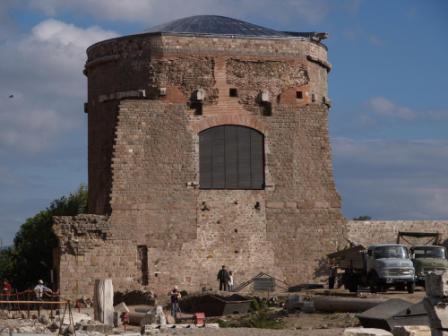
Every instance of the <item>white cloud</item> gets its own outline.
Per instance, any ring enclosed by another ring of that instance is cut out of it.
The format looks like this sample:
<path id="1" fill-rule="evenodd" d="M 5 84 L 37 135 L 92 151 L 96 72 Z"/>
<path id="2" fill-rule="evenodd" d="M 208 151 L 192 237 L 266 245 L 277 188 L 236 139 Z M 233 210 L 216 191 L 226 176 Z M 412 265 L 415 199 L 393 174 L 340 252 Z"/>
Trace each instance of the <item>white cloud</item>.
<path id="1" fill-rule="evenodd" d="M 448 162 L 448 140 L 422 140 L 418 141 L 356 140 L 345 138 L 337 138 L 332 140 L 333 146 L 335 174 L 337 184 L 342 196 L 345 213 L 349 217 L 353 217 L 366 214 L 378 219 L 448 219 L 448 181 L 446 177 Z"/>
<path id="2" fill-rule="evenodd" d="M 118 35 L 115 33 L 110 31 L 106 31 L 96 26 L 90 27 L 83 29 L 72 24 L 68 24 L 54 19 L 49 19 L 40 23 L 32 29 L 32 38 L 36 41 L 49 43 L 55 46 L 73 47 L 79 51 L 84 52 L 86 48 L 94 43 L 104 39 Z"/>
<path id="3" fill-rule="evenodd" d="M 327 1 L 321 0 L 284 0 L 280 3 L 276 0 L 258 0 L 254 6 L 254 0 L 191 0 L 187 2 L 183 0 L 81 0 L 74 1 L 70 0 L 28 0 L 29 5 L 33 8 L 43 11 L 46 15 L 55 15 L 65 10 L 74 10 L 90 16 L 111 20 L 116 20 L 134 22 L 140 22 L 148 24 L 148 28 L 155 23 L 159 23 L 181 17 L 200 14 L 217 14 L 242 18 L 250 16 L 282 20 L 304 20 L 309 23 L 321 22 L 327 15 L 331 7 Z M 351 12 L 358 1 L 347 1 L 337 5 L 346 10 Z"/>
<path id="4" fill-rule="evenodd" d="M 0 45 L 0 71 L 2 75 L 0 79 L 1 104 L 0 113 L 0 149 L 5 150 L 14 149 L 27 152 L 37 152 L 45 149 L 66 132 L 80 126 L 84 118 L 81 107 L 85 93 L 85 78 L 82 74 L 82 70 L 85 59 L 85 49 L 94 42 L 115 36 L 114 32 L 106 31 L 96 27 L 82 28 L 56 20 L 50 19 L 40 23 L 33 28 L 29 35 L 12 37 Z M 13 94 L 14 98 L 9 98 L 9 94 Z"/>
<path id="5" fill-rule="evenodd" d="M 380 115 L 391 117 L 395 117 L 400 119 L 411 120 L 416 118 L 417 113 L 407 107 L 397 105 L 389 100 L 383 97 L 376 97 L 369 100 L 369 104 L 373 112 L 374 112 Z"/>
<path id="6" fill-rule="evenodd" d="M 367 105 L 370 111 L 379 116 L 396 118 L 407 121 L 424 120 L 439 121 L 448 119 L 448 108 L 442 109 L 417 111 L 409 107 L 400 105 L 395 103 L 388 99 L 380 96 L 372 98 L 367 101 Z M 367 117 L 364 113 L 362 118 L 364 119 Z"/>

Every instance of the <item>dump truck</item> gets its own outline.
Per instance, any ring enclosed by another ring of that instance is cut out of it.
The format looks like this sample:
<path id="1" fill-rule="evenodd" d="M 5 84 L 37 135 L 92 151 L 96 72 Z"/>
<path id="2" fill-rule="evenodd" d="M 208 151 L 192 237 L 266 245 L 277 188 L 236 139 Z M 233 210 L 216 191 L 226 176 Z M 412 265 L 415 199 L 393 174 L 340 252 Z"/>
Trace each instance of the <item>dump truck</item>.
<path id="1" fill-rule="evenodd" d="M 410 245 L 411 258 L 414 264 L 416 279 L 416 285 L 425 286 L 425 276 L 430 273 L 441 273 L 448 270 L 448 262 L 445 247 L 439 245 L 441 241 L 441 234 L 438 232 L 411 232 L 406 231 L 402 232 L 399 232 L 397 236 L 397 244 L 404 243 Z"/>
<path id="2" fill-rule="evenodd" d="M 412 260 L 414 264 L 415 271 L 416 277 L 416 285 L 425 286 L 425 277 L 430 273 L 442 273 L 448 269 L 448 261 L 446 257 L 446 251 L 445 247 L 441 246 L 434 245 L 430 246 L 426 245 L 421 245 L 419 246 L 414 246 L 410 248 Z"/>
<path id="3" fill-rule="evenodd" d="M 357 291 L 359 287 L 369 287 L 371 292 L 383 292 L 393 287 L 397 290 L 403 290 L 406 288 L 409 293 L 413 293 L 415 289 L 415 270 L 407 247 L 400 244 L 377 244 L 371 245 L 366 248 L 361 245 L 354 246 L 328 255 L 329 259 L 333 261 L 336 267 L 344 270 L 341 280 L 342 285 L 347 289 L 353 292 Z"/>

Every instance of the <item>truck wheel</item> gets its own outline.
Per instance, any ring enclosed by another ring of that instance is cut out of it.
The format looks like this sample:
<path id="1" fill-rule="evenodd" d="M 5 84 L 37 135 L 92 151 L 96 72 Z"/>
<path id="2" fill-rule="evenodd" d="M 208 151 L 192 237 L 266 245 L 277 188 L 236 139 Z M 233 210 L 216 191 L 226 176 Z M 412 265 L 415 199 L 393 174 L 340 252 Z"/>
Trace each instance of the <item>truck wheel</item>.
<path id="1" fill-rule="evenodd" d="M 408 282 L 406 286 L 407 288 L 408 293 L 412 294 L 413 292 L 414 294 L 415 288 L 415 282 Z"/>
<path id="2" fill-rule="evenodd" d="M 356 281 L 352 281 L 350 284 L 349 289 L 348 287 L 349 291 L 350 292 L 357 292 L 358 286 Z"/>
<path id="3" fill-rule="evenodd" d="M 382 290 L 380 285 L 378 276 L 376 274 L 372 274 L 369 278 L 368 282 L 369 284 L 370 292 L 372 293 L 376 293 Z"/>

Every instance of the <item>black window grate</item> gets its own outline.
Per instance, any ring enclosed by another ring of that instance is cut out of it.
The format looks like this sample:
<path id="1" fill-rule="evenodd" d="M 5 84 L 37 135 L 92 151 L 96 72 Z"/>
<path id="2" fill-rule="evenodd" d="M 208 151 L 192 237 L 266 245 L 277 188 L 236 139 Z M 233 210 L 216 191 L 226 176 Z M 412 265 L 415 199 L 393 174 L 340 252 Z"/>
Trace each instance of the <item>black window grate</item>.
<path id="1" fill-rule="evenodd" d="M 204 131 L 199 134 L 200 166 L 200 189 L 264 189 L 264 135 L 254 129 L 242 126 L 230 125 L 224 125 L 210 128 Z"/>

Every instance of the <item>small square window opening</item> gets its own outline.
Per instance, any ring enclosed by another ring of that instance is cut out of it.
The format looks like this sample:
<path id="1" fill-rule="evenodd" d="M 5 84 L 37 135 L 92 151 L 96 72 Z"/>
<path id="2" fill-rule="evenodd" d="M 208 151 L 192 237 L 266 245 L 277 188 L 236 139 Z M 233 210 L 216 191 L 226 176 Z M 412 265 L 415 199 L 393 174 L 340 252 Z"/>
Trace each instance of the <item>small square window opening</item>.
<path id="1" fill-rule="evenodd" d="M 238 92 L 236 88 L 230 88 L 229 91 L 229 96 L 232 97 L 238 97 Z"/>

